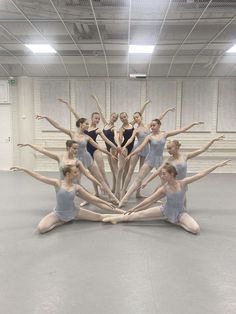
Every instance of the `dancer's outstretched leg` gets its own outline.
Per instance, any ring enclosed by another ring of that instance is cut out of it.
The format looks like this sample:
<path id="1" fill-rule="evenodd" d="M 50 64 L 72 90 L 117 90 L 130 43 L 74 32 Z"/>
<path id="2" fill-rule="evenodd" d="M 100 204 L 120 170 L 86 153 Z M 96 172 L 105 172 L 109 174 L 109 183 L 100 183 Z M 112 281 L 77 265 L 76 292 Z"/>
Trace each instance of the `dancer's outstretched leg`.
<path id="1" fill-rule="evenodd" d="M 119 207 L 121 207 L 126 203 L 127 203 L 129 198 L 132 194 L 134 192 L 140 187 L 143 179 L 149 174 L 152 169 L 148 164 L 144 163 L 144 164 L 141 169 L 137 177 L 133 183 L 130 187 L 127 192 L 121 200 L 119 204 Z"/>
<path id="2" fill-rule="evenodd" d="M 127 155 L 127 149 L 125 149 L 124 155 L 120 154 L 119 153 L 118 160 L 118 170 L 116 184 L 116 189 L 115 194 L 118 199 L 120 198 L 121 181 L 122 179 L 125 166 L 126 163 L 125 158 Z"/>
<path id="3" fill-rule="evenodd" d="M 140 157 L 136 154 L 137 155 L 133 155 L 130 159 L 129 167 L 128 172 L 126 175 L 125 179 L 121 192 L 121 198 L 123 198 L 127 190 L 129 184 L 131 180 L 134 170 L 139 158 Z"/>
<path id="4" fill-rule="evenodd" d="M 109 222 L 115 224 L 121 222 L 128 222 L 133 221 L 144 220 L 142 219 L 149 220 L 147 219 L 153 220 L 154 218 L 159 219 L 163 217 L 164 217 L 162 211 L 160 207 L 153 207 L 138 212 L 134 212 L 129 215 L 129 214 L 123 215 L 125 214 L 117 215 L 111 215 L 103 219 L 103 222 Z"/>
<path id="5" fill-rule="evenodd" d="M 117 205 L 119 202 L 119 201 L 111 191 L 109 187 L 104 180 L 97 166 L 93 162 L 92 166 L 89 167 L 89 170 L 94 177 L 100 182 L 106 192 L 110 197 L 112 202 L 116 203 Z"/>
<path id="6" fill-rule="evenodd" d="M 103 158 L 102 153 L 101 151 L 97 150 L 94 153 L 94 160 L 95 160 L 97 165 L 104 180 L 108 187 L 109 187 L 109 183 L 105 172 L 105 167 Z"/>
<path id="7" fill-rule="evenodd" d="M 75 219 L 78 220 L 98 221 L 102 221 L 104 219 L 109 216 L 110 218 L 111 214 L 104 214 L 96 213 L 87 209 L 83 208 L 80 208 L 80 211 L 79 209 Z M 116 216 L 115 214 L 114 216 Z"/>
<path id="8" fill-rule="evenodd" d="M 115 207 L 114 205 L 104 200 L 93 195 L 84 188 L 85 187 L 79 186 L 78 189 L 78 193 L 79 197 L 80 197 L 89 203 L 94 205 L 102 209 L 116 213 L 124 213 L 124 211 Z"/>

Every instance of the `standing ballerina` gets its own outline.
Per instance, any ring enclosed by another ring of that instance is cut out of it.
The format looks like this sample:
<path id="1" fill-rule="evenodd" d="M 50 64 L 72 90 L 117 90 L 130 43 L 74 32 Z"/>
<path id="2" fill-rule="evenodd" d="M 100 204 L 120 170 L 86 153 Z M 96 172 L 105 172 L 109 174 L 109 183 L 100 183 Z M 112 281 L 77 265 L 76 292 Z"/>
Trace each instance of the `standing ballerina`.
<path id="1" fill-rule="evenodd" d="M 52 125 L 59 130 L 66 134 L 70 136 L 70 138 L 78 143 L 78 150 L 76 158 L 82 162 L 83 164 L 90 172 L 101 184 L 106 192 L 110 197 L 112 202 L 118 203 L 118 199 L 114 196 L 109 187 L 104 180 L 97 166 L 94 162 L 91 156 L 87 150 L 87 144 L 88 142 L 92 145 L 106 154 L 110 155 L 114 158 L 112 154 L 106 150 L 100 147 L 97 143 L 93 141 L 94 140 L 83 132 L 86 130 L 88 130 L 89 124 L 88 120 L 84 118 L 81 118 L 76 122 L 77 130 L 76 132 L 62 127 L 57 122 L 46 116 L 36 115 L 36 119 L 40 120 L 41 119 L 45 119 Z"/>
<path id="2" fill-rule="evenodd" d="M 126 145 L 126 147 L 123 149 L 122 154 L 119 154 L 118 161 L 118 169 L 116 186 L 116 190 L 115 194 L 119 199 L 120 197 L 121 181 L 122 179 L 122 187 L 125 179 L 125 174 L 127 174 L 129 167 L 129 161 L 124 158 L 128 156 L 129 156 L 133 148 L 135 138 L 127 145 L 126 144 L 133 134 L 135 121 L 134 120 L 130 122 L 128 120 L 128 116 L 126 112 L 122 112 L 121 114 L 120 112 L 120 119 L 122 123 L 122 125 L 120 129 L 119 128 L 118 146 L 120 149 Z M 150 100 L 147 100 L 144 104 L 140 110 L 141 115 L 143 114 L 146 108 L 146 107 L 150 102 Z"/>
<path id="3" fill-rule="evenodd" d="M 118 118 L 118 114 L 116 113 L 111 113 L 109 122 L 107 121 L 98 100 L 97 96 L 91 94 L 92 98 L 96 101 L 97 108 L 100 114 L 101 119 L 104 125 L 103 130 L 104 135 L 117 147 L 118 137 L 117 131 L 115 126 L 115 122 L 116 122 Z M 112 190 L 113 194 L 115 192 L 116 182 L 116 178 L 118 171 L 118 160 L 113 158 L 112 159 L 110 155 L 108 155 L 108 160 L 112 174 Z M 117 149 L 116 149 L 107 143 L 105 143 L 106 145 L 107 151 L 111 152 L 114 155 L 118 154 L 117 153 Z"/>
<path id="4" fill-rule="evenodd" d="M 110 222 L 114 224 L 121 222 L 127 222 L 141 220 L 166 218 L 171 223 L 178 225 L 187 231 L 197 235 L 200 231 L 200 228 L 198 224 L 186 211 L 184 205 L 185 193 L 187 185 L 192 183 L 206 176 L 217 168 L 222 167 L 228 164 L 229 160 L 217 164 L 193 176 L 185 178 L 181 180 L 176 180 L 177 171 L 175 167 L 167 163 L 161 170 L 161 177 L 165 184 L 158 189 L 153 195 L 149 197 L 133 208 L 128 211 L 128 214 L 112 215 L 103 219 L 104 222 Z M 166 202 L 163 206 L 148 208 L 150 205 L 164 197 L 166 197 Z"/>
<path id="5" fill-rule="evenodd" d="M 100 116 L 99 112 L 93 112 L 91 115 L 91 119 L 89 127 L 84 133 L 91 137 L 97 144 L 97 137 L 98 135 L 103 139 L 106 144 L 112 146 L 114 150 L 116 150 L 116 146 L 110 139 L 106 137 L 104 133 L 97 127 L 100 121 Z M 87 147 L 87 149 L 91 156 L 95 161 L 105 182 L 109 187 L 109 183 L 106 176 L 105 169 L 104 161 L 103 159 L 102 152 L 98 149 L 88 142 Z M 79 115 L 69 103 L 60 98 L 58 100 L 66 105 L 71 112 L 72 112 L 76 119 L 77 120 L 79 120 Z M 95 187 L 94 185 L 96 194 L 98 194 L 98 192 L 96 186 Z"/>
<path id="6" fill-rule="evenodd" d="M 55 209 L 50 213 L 43 218 L 39 223 L 37 228 L 40 233 L 45 233 L 63 224 L 72 220 L 81 220 L 100 221 L 108 215 L 104 214 L 101 214 L 93 212 L 83 208 L 78 208 L 74 203 L 77 192 L 80 192 L 80 186 L 72 182 L 78 177 L 78 171 L 76 167 L 68 165 L 63 167 L 64 180 L 60 180 L 43 176 L 33 171 L 17 166 L 11 168 L 11 170 L 16 171 L 23 171 L 31 176 L 36 179 L 44 183 L 51 185 L 55 187 L 56 193 L 57 204 Z M 105 208 L 103 204 L 97 203 L 97 207 Z"/>
<path id="7" fill-rule="evenodd" d="M 163 152 L 166 141 L 167 138 L 184 132 L 196 125 L 203 124 L 203 122 L 195 122 L 179 129 L 171 131 L 165 132 L 160 132 L 161 121 L 158 119 L 154 119 L 151 124 L 151 129 L 152 133 L 146 137 L 142 144 L 133 151 L 130 155 L 125 158 L 130 159 L 134 155 L 140 152 L 144 148 L 146 144 L 150 143 L 150 150 L 146 158 L 142 167 L 141 168 L 137 177 L 124 196 L 120 202 L 119 207 L 123 206 L 128 200 L 132 193 L 140 187 L 143 180 L 151 171 L 154 168 L 158 169 L 163 160 Z"/>
<path id="8" fill-rule="evenodd" d="M 150 124 L 146 125 L 145 126 L 142 120 L 142 114 L 139 112 L 135 112 L 133 116 L 134 123 L 138 125 L 137 126 L 134 131 L 131 137 L 126 143 L 123 147 L 122 152 L 123 153 L 125 148 L 131 143 L 132 143 L 136 136 L 137 142 L 133 149 L 134 150 L 141 145 L 144 140 L 146 136 L 150 134 Z M 146 144 L 144 148 L 137 154 L 133 155 L 130 159 L 130 162 L 128 172 L 125 178 L 124 184 L 121 191 L 121 199 L 125 194 L 128 186 L 130 182 L 136 165 L 138 161 L 139 160 L 140 160 L 139 165 L 139 170 L 140 170 L 144 163 L 145 159 L 147 156 L 149 152 L 149 144 Z M 176 109 L 174 108 L 169 108 L 166 110 L 160 115 L 159 120 L 161 121 L 165 116 L 168 112 L 173 111 Z M 140 194 L 140 190 L 137 190 L 136 195 L 137 198 L 142 197 Z"/>

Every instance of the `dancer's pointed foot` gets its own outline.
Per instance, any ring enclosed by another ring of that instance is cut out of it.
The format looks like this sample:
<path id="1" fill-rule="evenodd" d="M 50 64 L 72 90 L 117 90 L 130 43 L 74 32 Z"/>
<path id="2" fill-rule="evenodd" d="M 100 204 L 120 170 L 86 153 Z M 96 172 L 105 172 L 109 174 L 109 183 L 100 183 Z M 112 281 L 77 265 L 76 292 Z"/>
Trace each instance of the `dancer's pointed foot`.
<path id="1" fill-rule="evenodd" d="M 107 223 L 108 222 L 113 224 L 117 224 L 118 223 L 118 219 L 116 217 L 110 216 L 111 217 L 106 217 L 103 219 L 102 220 L 102 221 Z"/>

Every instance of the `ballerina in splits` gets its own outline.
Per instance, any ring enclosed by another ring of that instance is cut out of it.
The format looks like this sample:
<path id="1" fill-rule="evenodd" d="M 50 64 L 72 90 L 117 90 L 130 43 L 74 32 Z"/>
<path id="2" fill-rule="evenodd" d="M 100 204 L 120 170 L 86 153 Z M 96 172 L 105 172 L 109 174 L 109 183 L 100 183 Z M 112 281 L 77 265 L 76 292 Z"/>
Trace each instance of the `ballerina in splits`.
<path id="1" fill-rule="evenodd" d="M 103 219 L 104 222 L 110 222 L 114 224 L 121 222 L 127 222 L 141 220 L 149 220 L 164 218 L 168 220 L 171 223 L 178 225 L 190 233 L 197 234 L 200 232 L 200 227 L 193 217 L 188 214 L 184 206 L 185 193 L 187 185 L 192 183 L 204 177 L 216 169 L 224 166 L 228 164 L 229 160 L 218 163 L 216 165 L 198 173 L 190 177 L 187 177 L 181 180 L 176 180 L 177 171 L 175 167 L 169 164 L 164 165 L 161 171 L 161 177 L 165 184 L 159 188 L 156 192 L 144 200 L 139 204 L 124 214 L 116 215 L 112 215 Z M 165 196 L 166 198 L 166 203 L 162 206 L 149 208 L 152 204 Z"/>
<path id="2" fill-rule="evenodd" d="M 132 193 L 138 189 L 142 184 L 143 179 L 150 173 L 153 168 L 159 168 L 163 160 L 163 152 L 166 141 L 167 138 L 184 132 L 196 125 L 203 124 L 203 122 L 195 122 L 176 130 L 165 132 L 160 131 L 161 122 L 158 118 L 151 121 L 151 134 L 147 136 L 141 145 L 134 150 L 131 154 L 126 157 L 126 159 L 130 159 L 134 155 L 140 152 L 144 148 L 146 144 L 150 143 L 150 150 L 146 158 L 142 167 L 141 168 L 137 177 L 128 190 L 120 202 L 119 207 L 123 206 L 128 200 Z"/>
<path id="3" fill-rule="evenodd" d="M 72 131 L 61 126 L 55 121 L 49 117 L 40 115 L 36 115 L 36 119 L 40 120 L 43 119 L 47 120 L 49 123 L 62 132 L 70 136 L 70 138 L 78 143 L 78 149 L 76 158 L 82 162 L 83 164 L 90 172 L 101 184 L 106 193 L 108 194 L 112 202 L 117 204 L 118 200 L 115 196 L 111 191 L 109 187 L 104 180 L 97 166 L 91 156 L 87 150 L 87 144 L 88 142 L 92 145 L 106 154 L 110 155 L 115 158 L 111 153 L 104 149 L 100 147 L 97 143 L 93 141 L 94 140 L 83 132 L 89 128 L 89 121 L 85 118 L 80 118 L 76 123 L 77 131 Z"/>
<path id="4" fill-rule="evenodd" d="M 91 174 L 83 165 L 81 161 L 75 159 L 78 147 L 78 143 L 72 140 L 66 140 L 66 147 L 67 151 L 63 156 L 53 153 L 39 146 L 31 144 L 18 144 L 19 147 L 29 147 L 45 155 L 50 158 L 54 159 L 58 164 L 59 172 L 60 176 L 60 180 L 64 180 L 64 174 L 63 170 L 65 166 L 76 166 L 78 170 L 77 173 L 77 178 L 73 180 L 73 183 L 78 184 L 77 195 L 87 203 L 90 203 L 95 205 L 99 204 L 99 207 L 114 212 L 118 213 L 118 209 L 114 207 L 114 205 L 100 198 L 99 198 L 92 194 L 80 184 L 81 173 L 83 174 L 90 180 L 97 185 L 102 189 L 101 183 L 94 177 Z"/>
<path id="5" fill-rule="evenodd" d="M 80 186 L 72 182 L 78 177 L 78 169 L 74 166 L 68 165 L 64 166 L 62 170 L 64 175 L 64 179 L 60 180 L 43 176 L 35 172 L 22 167 L 16 166 L 12 167 L 11 170 L 16 171 L 23 171 L 34 178 L 44 183 L 54 186 L 56 191 L 56 195 L 57 203 L 55 209 L 50 213 L 43 218 L 39 223 L 37 228 L 40 233 L 45 233 L 67 222 L 74 220 L 81 220 L 100 221 L 108 215 L 106 214 L 101 214 L 93 212 L 83 208 L 78 208 L 74 203 L 76 193 L 80 191 Z M 100 203 L 95 204 L 99 207 L 104 208 L 104 206 Z"/>
<path id="6" fill-rule="evenodd" d="M 146 125 L 145 126 L 142 120 L 142 114 L 139 112 L 135 112 L 133 116 L 133 121 L 137 124 L 137 128 L 135 128 L 133 133 L 131 137 L 122 148 L 122 153 L 124 153 L 125 148 L 131 143 L 132 143 L 136 136 L 138 142 L 134 145 L 133 150 L 140 146 L 146 137 L 146 136 L 150 134 L 150 124 Z M 123 186 L 121 192 L 121 197 L 122 199 L 127 190 L 128 186 L 130 182 L 136 165 L 139 159 L 139 170 L 140 170 L 144 163 L 145 159 L 147 156 L 149 152 L 149 144 L 146 144 L 142 150 L 137 154 L 134 155 L 130 158 L 130 162 L 128 172 L 125 178 Z M 159 119 L 160 121 L 164 118 L 167 113 L 171 111 L 173 112 L 176 108 L 169 108 L 163 112 L 160 116 Z M 138 198 L 142 197 L 140 194 L 140 189 L 138 189 L 136 193 L 136 197 Z"/>

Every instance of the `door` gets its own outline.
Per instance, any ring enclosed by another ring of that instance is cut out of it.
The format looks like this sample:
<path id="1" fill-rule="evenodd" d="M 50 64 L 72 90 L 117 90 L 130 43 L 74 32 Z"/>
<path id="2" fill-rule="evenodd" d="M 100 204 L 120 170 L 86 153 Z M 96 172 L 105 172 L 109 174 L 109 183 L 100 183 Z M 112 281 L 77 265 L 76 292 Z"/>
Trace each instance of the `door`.
<path id="1" fill-rule="evenodd" d="M 13 157 L 12 138 L 12 121 L 11 106 L 7 104 L 6 105 L 0 104 L 0 170 L 9 170 L 9 169 L 13 164 Z"/>

